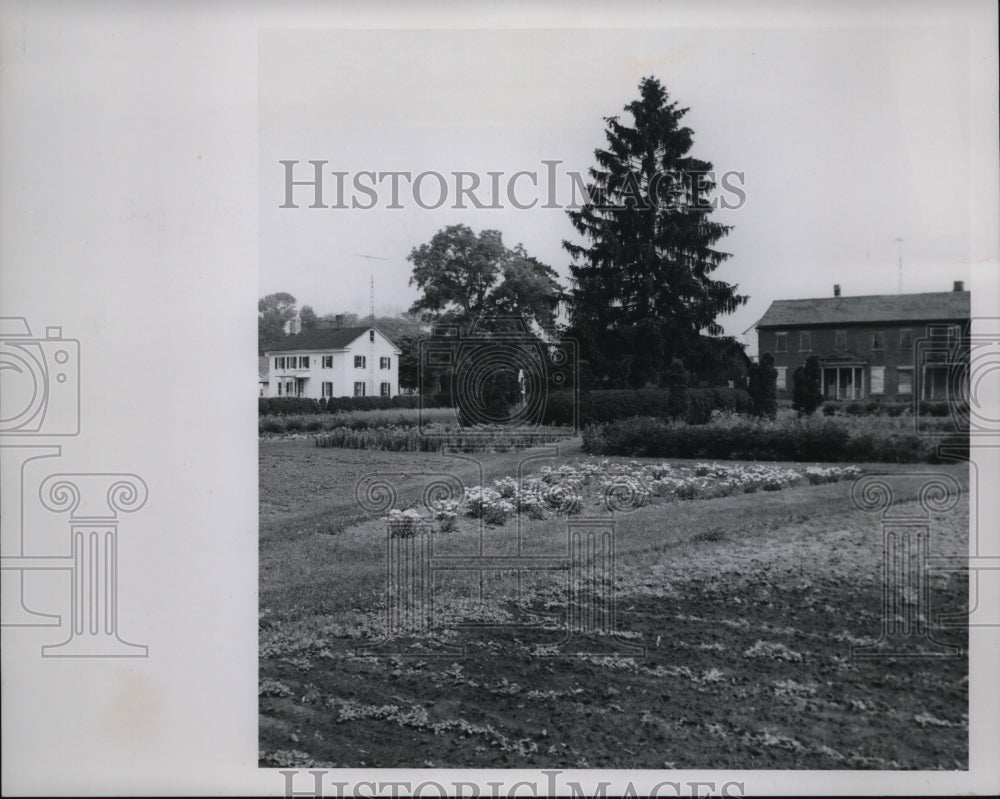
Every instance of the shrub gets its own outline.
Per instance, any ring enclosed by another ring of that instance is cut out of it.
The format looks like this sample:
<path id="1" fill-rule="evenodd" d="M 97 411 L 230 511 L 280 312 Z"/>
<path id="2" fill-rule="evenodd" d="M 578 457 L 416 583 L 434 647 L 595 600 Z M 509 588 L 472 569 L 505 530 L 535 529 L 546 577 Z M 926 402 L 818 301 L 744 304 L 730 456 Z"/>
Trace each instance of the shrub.
<path id="1" fill-rule="evenodd" d="M 749 391 L 753 404 L 753 412 L 758 416 L 774 419 L 777 413 L 776 386 L 777 371 L 774 365 L 774 356 L 770 353 L 766 352 L 761 355 L 758 363 L 751 365 L 749 372 Z"/>
<path id="2" fill-rule="evenodd" d="M 420 529 L 426 525 L 426 521 L 416 509 L 408 509 L 404 511 L 393 509 L 385 519 L 391 538 L 407 538 L 415 536 Z"/>
<path id="3" fill-rule="evenodd" d="M 691 389 L 685 391 L 686 406 L 684 420 L 689 424 L 703 425 L 709 422 L 712 411 L 715 407 L 714 396 L 711 389 Z"/>
<path id="4" fill-rule="evenodd" d="M 433 408 L 452 407 L 446 397 L 427 395 L 399 395 L 392 397 L 352 397 L 333 397 L 321 399 L 298 397 L 258 397 L 258 415 L 281 415 L 327 413 L 339 413 L 347 411 Z"/>
<path id="5" fill-rule="evenodd" d="M 742 389 L 723 387 L 717 387 L 706 390 L 711 394 L 713 401 L 713 409 L 741 413 L 752 413 L 752 401 L 749 394 Z"/>
<path id="6" fill-rule="evenodd" d="M 800 415 L 807 416 L 812 414 L 823 402 L 821 387 L 821 370 L 818 356 L 813 355 L 807 359 L 804 366 L 797 367 L 793 375 L 794 384 L 793 393 L 793 408 L 798 411 Z"/>
<path id="7" fill-rule="evenodd" d="M 673 412 L 670 403 L 670 392 L 663 389 L 640 389 L 636 390 L 596 390 L 580 394 L 578 399 L 572 391 L 550 393 L 546 399 L 543 423 L 549 425 L 562 425 L 571 424 L 575 415 L 581 428 L 591 425 L 639 416 L 650 417 L 671 417 Z M 741 389 L 720 388 L 686 389 L 688 411 L 684 417 L 689 423 L 700 424 L 706 423 L 713 409 L 745 413 L 750 412 L 752 405 L 749 394 Z M 578 407 L 579 414 L 574 414 L 574 405 Z"/>
<path id="8" fill-rule="evenodd" d="M 837 412 L 840 406 L 838 402 L 828 402 L 823 405 L 822 411 L 825 416 L 834 416 Z"/>
<path id="9" fill-rule="evenodd" d="M 280 418 L 273 416 L 269 416 L 260 420 L 259 425 L 259 432 L 274 433 L 285 433 L 287 429 L 285 422 Z"/>
<path id="10" fill-rule="evenodd" d="M 442 503 L 434 509 L 434 517 L 439 523 L 439 530 L 442 532 L 453 532 L 457 527 L 457 519 L 461 506 L 460 502 L 454 500 L 450 500 Z"/>
<path id="11" fill-rule="evenodd" d="M 667 378 L 669 390 L 667 400 L 667 413 L 672 418 L 685 418 L 687 414 L 689 401 L 687 386 L 687 376 L 682 362 L 678 359 L 674 359 L 668 369 Z"/>
<path id="12" fill-rule="evenodd" d="M 734 425 L 711 424 L 698 426 L 671 424 L 658 419 L 636 418 L 588 428 L 584 431 L 583 450 L 591 454 L 642 457 L 664 457 L 754 460 L 893 462 L 910 462 L 927 461 L 936 456 L 936 443 L 927 437 L 892 430 L 860 433 L 853 433 L 845 426 L 828 420 L 785 423 L 744 422 Z M 955 447 L 961 453 L 961 442 L 956 440 Z"/>

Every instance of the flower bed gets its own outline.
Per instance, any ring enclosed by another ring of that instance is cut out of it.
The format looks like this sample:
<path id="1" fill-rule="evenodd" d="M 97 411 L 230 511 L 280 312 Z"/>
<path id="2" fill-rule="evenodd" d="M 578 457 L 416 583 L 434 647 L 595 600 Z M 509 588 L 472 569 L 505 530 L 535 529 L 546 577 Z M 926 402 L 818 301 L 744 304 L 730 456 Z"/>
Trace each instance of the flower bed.
<path id="1" fill-rule="evenodd" d="M 406 426 L 390 426 L 373 429 L 336 428 L 315 436 L 316 446 L 391 451 L 411 451 L 434 452 L 445 450 L 467 452 L 482 452 L 486 451 L 503 452 L 547 444 L 574 436 L 573 429 L 557 427 L 515 428 L 500 425 L 467 427 L 435 425 L 428 425 L 421 428 Z"/>
<path id="2" fill-rule="evenodd" d="M 614 462 L 607 460 L 588 459 L 560 465 L 543 467 L 539 473 L 523 478 L 519 484 L 515 477 L 498 478 L 491 485 L 466 488 L 463 498 L 434 503 L 427 516 L 412 508 L 405 511 L 393 510 L 385 519 L 393 535 L 413 535 L 421 523 L 429 525 L 437 520 L 439 531 L 446 532 L 456 528 L 459 516 L 483 520 L 487 525 L 502 526 L 518 513 L 535 520 L 561 515 L 575 515 L 587 508 L 604 511 L 630 511 L 653 503 L 705 499 L 763 491 L 776 491 L 802 484 L 816 485 L 854 479 L 862 473 L 857 466 L 787 468 L 766 464 L 739 465 L 707 462 L 681 465 L 666 463 Z"/>

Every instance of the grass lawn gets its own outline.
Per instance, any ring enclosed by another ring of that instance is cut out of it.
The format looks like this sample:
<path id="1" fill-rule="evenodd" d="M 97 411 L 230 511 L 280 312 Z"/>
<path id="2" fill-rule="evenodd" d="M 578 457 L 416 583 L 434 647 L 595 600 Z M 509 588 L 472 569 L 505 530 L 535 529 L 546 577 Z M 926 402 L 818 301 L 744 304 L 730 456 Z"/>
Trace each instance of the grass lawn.
<path id="1" fill-rule="evenodd" d="M 526 452 L 453 459 L 439 455 L 314 448 L 308 440 L 261 442 L 261 576 L 260 746 L 262 766 L 721 768 L 954 769 L 968 766 L 967 661 L 962 657 L 852 659 L 850 646 L 876 643 L 881 631 L 883 538 L 879 516 L 853 507 L 849 482 L 796 486 L 779 491 L 653 504 L 615 517 L 616 636 L 584 636 L 565 644 L 567 599 L 561 575 L 502 570 L 479 575 L 445 573 L 435 582 L 434 615 L 440 623 L 426 633 L 395 638 L 374 655 L 358 655 L 356 647 L 384 635 L 386 533 L 382 522 L 356 507 L 353 488 L 361 475 L 391 473 L 398 505 L 420 501 L 426 473 L 453 472 L 468 485 L 515 473 Z M 463 519 L 454 533 L 434 534 L 437 554 L 475 554 L 483 533 L 487 555 L 559 556 L 567 550 L 567 516 L 481 528 L 477 520 Z M 865 471 L 889 472 L 899 512 L 919 513 L 916 495 L 930 473 L 946 473 L 967 489 L 966 465 L 864 465 Z M 930 547 L 932 555 L 965 554 L 968 546 L 968 506 L 963 500 L 955 510 L 931 518 Z M 963 575 L 935 572 L 930 583 L 932 616 L 967 608 L 967 582 Z M 578 440 L 560 443 L 557 463 L 580 457 Z M 964 630 L 935 631 L 936 639 L 964 647 Z M 596 506 L 581 515 L 611 517 Z M 462 621 L 488 625 L 462 629 Z M 554 461 L 533 460 L 532 469 Z"/>

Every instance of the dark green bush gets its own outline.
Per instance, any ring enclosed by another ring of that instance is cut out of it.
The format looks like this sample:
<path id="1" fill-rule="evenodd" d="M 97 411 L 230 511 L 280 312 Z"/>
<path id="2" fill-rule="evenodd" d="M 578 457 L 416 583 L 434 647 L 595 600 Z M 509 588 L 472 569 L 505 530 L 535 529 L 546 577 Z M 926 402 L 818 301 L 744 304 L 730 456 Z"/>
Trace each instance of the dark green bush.
<path id="1" fill-rule="evenodd" d="M 742 389 L 723 387 L 717 387 L 706 390 L 712 394 L 714 409 L 742 413 L 750 413 L 752 409 L 752 401 L 748 392 Z"/>
<path id="2" fill-rule="evenodd" d="M 578 399 L 572 392 L 556 392 L 549 395 L 546 400 L 543 423 L 554 425 L 571 424 L 575 416 L 580 427 L 639 416 L 670 418 L 672 409 L 669 403 L 669 391 L 662 389 L 640 389 L 636 390 L 596 390 L 580 394 Z M 684 418 L 691 424 L 703 424 L 708 421 L 712 410 L 717 409 L 745 413 L 750 411 L 751 402 L 746 390 L 722 388 L 687 389 L 687 411 Z"/>
<path id="3" fill-rule="evenodd" d="M 668 390 L 667 406 L 669 416 L 675 419 L 687 417 L 689 405 L 688 388 L 688 378 L 682 362 L 678 359 L 674 359 L 667 372 Z"/>
<path id="4" fill-rule="evenodd" d="M 805 416 L 811 415 L 823 402 L 821 387 L 821 370 L 819 358 L 814 355 L 808 358 L 804 364 L 795 369 L 793 376 L 793 407 L 800 415 Z"/>
<path id="5" fill-rule="evenodd" d="M 709 422 L 712 411 L 715 407 L 715 399 L 711 389 L 686 389 L 686 397 L 685 420 L 688 424 L 703 425 Z"/>
<path id="6" fill-rule="evenodd" d="M 273 416 L 269 416 L 262 419 L 259 424 L 259 432 L 274 433 L 282 433 L 286 432 L 287 428 L 283 420 L 280 419 Z"/>
<path id="7" fill-rule="evenodd" d="M 748 389 L 753 405 L 753 413 L 758 416 L 774 419 L 777 413 L 776 384 L 777 370 L 774 364 L 774 356 L 770 353 L 765 351 L 760 357 L 757 363 L 751 364 L 748 374 Z"/>

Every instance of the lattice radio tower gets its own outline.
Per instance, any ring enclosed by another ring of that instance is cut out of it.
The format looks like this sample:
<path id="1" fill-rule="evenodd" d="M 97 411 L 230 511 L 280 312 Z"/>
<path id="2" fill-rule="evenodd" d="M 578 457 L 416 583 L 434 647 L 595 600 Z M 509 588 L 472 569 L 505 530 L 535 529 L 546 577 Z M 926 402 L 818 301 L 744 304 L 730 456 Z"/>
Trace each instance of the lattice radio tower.
<path id="1" fill-rule="evenodd" d="M 374 315 L 375 301 L 374 276 L 373 271 L 370 275 L 369 298 L 369 325 L 370 331 L 369 335 L 370 343 L 368 360 L 370 377 L 370 384 L 372 388 L 372 395 L 376 396 L 375 392 L 377 388 L 375 381 L 375 366 Z M 385 261 L 389 259 L 381 257 L 367 254 L 355 254 L 370 261 L 376 260 Z"/>

